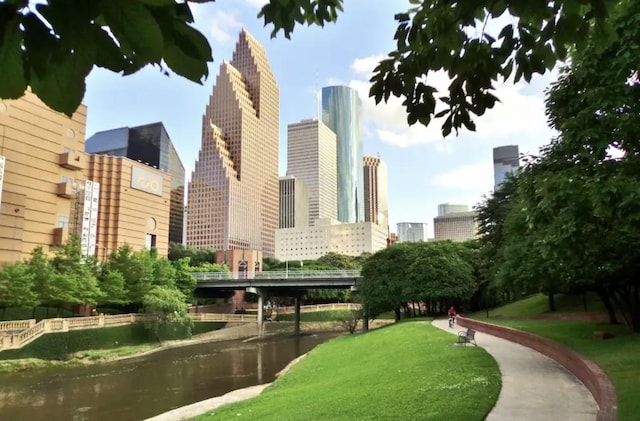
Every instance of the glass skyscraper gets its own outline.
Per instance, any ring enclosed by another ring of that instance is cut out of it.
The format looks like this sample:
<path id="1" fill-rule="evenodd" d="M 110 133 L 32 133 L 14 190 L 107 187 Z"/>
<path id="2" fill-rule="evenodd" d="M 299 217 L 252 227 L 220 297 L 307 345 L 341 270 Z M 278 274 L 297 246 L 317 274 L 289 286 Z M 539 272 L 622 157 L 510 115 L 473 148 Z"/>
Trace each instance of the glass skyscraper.
<path id="1" fill-rule="evenodd" d="M 500 185 L 504 182 L 507 174 L 516 171 L 519 167 L 519 149 L 517 145 L 510 145 L 493 148 L 494 176 L 494 190 L 497 190 Z"/>
<path id="2" fill-rule="evenodd" d="M 363 162 L 362 131 L 362 103 L 356 91 L 346 86 L 331 86 L 322 88 L 322 122 L 326 125 L 336 134 L 337 146 L 337 171 L 338 221 L 348 223 L 364 222 L 364 187 Z"/>

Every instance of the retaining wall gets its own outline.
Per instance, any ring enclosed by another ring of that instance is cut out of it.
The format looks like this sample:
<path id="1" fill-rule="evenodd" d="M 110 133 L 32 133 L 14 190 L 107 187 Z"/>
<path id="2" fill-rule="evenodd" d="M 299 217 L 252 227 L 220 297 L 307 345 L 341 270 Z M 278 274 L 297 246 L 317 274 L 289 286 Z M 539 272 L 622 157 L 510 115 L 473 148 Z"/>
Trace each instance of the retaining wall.
<path id="1" fill-rule="evenodd" d="M 456 320 L 459 325 L 505 339 L 533 349 L 554 360 L 578 377 L 592 394 L 599 407 L 597 421 L 615 421 L 617 417 L 617 398 L 614 386 L 604 372 L 598 365 L 572 350 L 558 343 L 543 337 L 507 327 L 465 318 L 460 316 Z"/>

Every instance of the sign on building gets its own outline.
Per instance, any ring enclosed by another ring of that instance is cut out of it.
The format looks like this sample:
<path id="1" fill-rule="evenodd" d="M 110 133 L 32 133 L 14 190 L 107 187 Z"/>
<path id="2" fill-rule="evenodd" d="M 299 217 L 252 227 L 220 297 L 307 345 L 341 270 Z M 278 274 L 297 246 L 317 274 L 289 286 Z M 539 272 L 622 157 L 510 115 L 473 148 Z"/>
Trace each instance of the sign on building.
<path id="1" fill-rule="evenodd" d="M 83 215 L 81 233 L 81 241 L 82 253 L 85 255 L 95 255 L 97 240 L 98 209 L 99 203 L 100 184 L 96 182 L 86 181 L 84 191 Z"/>
<path id="2" fill-rule="evenodd" d="M 139 190 L 159 196 L 162 196 L 163 178 L 160 174 L 147 170 L 137 166 L 133 166 L 132 170 L 131 187 L 135 189 Z"/>

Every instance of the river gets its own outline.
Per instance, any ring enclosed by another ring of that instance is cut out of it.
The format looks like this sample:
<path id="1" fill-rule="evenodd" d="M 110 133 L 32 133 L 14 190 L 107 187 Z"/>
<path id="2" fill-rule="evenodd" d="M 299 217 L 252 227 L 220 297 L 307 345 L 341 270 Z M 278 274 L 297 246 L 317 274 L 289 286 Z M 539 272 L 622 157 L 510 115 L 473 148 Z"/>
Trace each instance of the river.
<path id="1" fill-rule="evenodd" d="M 335 332 L 315 335 L 290 337 L 277 336 L 259 340 L 216 342 L 169 349 L 142 357 L 81 367 L 46 369 L 0 376 L 0 420 L 87 421 L 99 420 L 138 421 L 186 405 L 223 394 L 236 389 L 273 381 L 276 374 L 295 358 L 309 351 L 317 345 L 335 336 Z"/>

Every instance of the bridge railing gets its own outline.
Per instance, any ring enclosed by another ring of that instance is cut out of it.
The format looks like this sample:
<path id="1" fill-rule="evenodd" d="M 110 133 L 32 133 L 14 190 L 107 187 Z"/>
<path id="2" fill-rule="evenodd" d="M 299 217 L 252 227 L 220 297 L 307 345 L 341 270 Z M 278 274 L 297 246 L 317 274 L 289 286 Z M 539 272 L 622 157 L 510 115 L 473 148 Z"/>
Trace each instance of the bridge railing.
<path id="1" fill-rule="evenodd" d="M 191 275 L 195 277 L 197 281 L 217 281 L 224 280 L 237 279 L 238 275 L 231 272 L 192 272 Z"/>
<path id="2" fill-rule="evenodd" d="M 273 271 L 255 272 L 255 279 L 271 279 L 302 278 L 351 278 L 360 276 L 360 270 L 303 270 L 297 271 Z"/>

